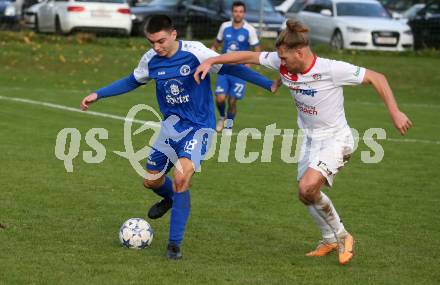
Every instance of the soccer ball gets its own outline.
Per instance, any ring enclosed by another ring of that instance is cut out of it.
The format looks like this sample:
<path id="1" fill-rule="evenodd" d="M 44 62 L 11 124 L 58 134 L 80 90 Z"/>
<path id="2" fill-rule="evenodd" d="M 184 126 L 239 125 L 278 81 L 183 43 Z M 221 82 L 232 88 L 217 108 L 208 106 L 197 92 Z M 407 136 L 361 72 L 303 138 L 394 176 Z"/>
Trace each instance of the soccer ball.
<path id="1" fill-rule="evenodd" d="M 146 247 L 150 246 L 153 239 L 153 230 L 149 223 L 143 219 L 139 218 L 131 218 L 125 222 L 120 228 L 119 233 L 119 239 L 122 245 L 128 248 L 138 249 L 142 249 Z"/>

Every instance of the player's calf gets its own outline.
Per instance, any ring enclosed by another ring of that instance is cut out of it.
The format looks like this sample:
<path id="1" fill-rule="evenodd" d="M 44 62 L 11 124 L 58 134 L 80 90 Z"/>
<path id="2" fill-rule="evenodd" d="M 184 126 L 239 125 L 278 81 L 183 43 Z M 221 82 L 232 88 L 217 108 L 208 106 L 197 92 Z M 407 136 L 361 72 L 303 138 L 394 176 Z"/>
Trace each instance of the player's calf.
<path id="1" fill-rule="evenodd" d="M 151 206 L 147 214 L 150 219 L 157 219 L 161 217 L 167 213 L 171 209 L 173 202 L 172 198 L 173 196 L 173 189 L 172 182 L 170 178 L 165 176 L 159 179 L 155 180 L 144 179 L 144 187 L 150 189 L 158 195 L 164 198 L 163 199 Z"/>

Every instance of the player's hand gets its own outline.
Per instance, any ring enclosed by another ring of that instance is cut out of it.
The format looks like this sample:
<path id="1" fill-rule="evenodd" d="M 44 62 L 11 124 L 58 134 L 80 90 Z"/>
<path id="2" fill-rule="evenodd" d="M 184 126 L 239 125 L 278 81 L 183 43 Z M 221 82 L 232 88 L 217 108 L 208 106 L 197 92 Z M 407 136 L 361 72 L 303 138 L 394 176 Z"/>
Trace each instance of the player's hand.
<path id="1" fill-rule="evenodd" d="M 85 97 L 84 98 L 81 102 L 80 107 L 83 111 L 87 111 L 89 107 L 90 104 L 96 102 L 97 100 L 97 96 L 99 96 L 95 93 L 91 93 L 91 94 Z"/>
<path id="2" fill-rule="evenodd" d="M 279 88 L 282 84 L 281 78 L 276 79 L 278 80 L 273 81 L 271 88 L 271 92 L 274 93 L 276 93 Z"/>
<path id="3" fill-rule="evenodd" d="M 406 115 L 405 113 L 399 111 L 391 115 L 392 119 L 392 120 L 395 127 L 400 133 L 402 135 L 404 135 L 413 125 L 412 123 Z"/>
<path id="4" fill-rule="evenodd" d="M 194 78 L 198 85 L 201 81 L 202 79 L 203 81 L 210 70 L 212 66 L 208 58 L 208 60 L 205 61 L 198 66 L 194 74 Z"/>

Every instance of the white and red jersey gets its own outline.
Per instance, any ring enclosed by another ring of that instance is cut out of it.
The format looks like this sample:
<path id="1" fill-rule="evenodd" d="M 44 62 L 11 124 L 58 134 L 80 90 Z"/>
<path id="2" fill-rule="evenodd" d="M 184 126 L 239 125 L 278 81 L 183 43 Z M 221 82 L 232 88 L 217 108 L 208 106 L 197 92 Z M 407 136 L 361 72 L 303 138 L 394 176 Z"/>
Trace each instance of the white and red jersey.
<path id="1" fill-rule="evenodd" d="M 279 70 L 282 81 L 285 86 L 289 88 L 298 111 L 298 123 L 299 127 L 317 134 L 323 131 L 335 130 L 347 128 L 348 124 L 345 117 L 343 91 L 342 85 L 356 85 L 362 83 L 365 73 L 365 69 L 345 62 L 321 58 L 315 56 L 312 64 L 305 72 L 294 74 L 289 73 L 284 65 L 281 65 L 281 60 L 276 52 L 262 52 L 259 59 L 260 64 L 274 70 Z"/>

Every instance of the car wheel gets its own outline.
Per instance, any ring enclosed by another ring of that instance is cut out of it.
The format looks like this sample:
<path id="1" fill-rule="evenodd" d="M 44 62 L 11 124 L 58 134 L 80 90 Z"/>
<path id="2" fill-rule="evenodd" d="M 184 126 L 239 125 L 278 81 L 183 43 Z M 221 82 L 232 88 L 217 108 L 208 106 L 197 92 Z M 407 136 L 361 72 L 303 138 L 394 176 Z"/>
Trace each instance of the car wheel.
<path id="1" fill-rule="evenodd" d="M 39 33 L 41 32 L 39 27 L 39 23 L 38 16 L 39 15 L 35 14 L 34 25 L 34 31 L 35 33 Z"/>
<path id="2" fill-rule="evenodd" d="M 343 37 L 341 32 L 338 30 L 336 30 L 333 35 L 330 42 L 330 46 L 334 49 L 343 49 L 344 45 Z"/>
<path id="3" fill-rule="evenodd" d="M 55 34 L 60 35 L 64 34 L 63 33 L 61 27 L 60 21 L 58 15 L 55 20 Z"/>
<path id="4" fill-rule="evenodd" d="M 138 35 L 143 36 L 145 36 L 145 32 L 150 19 L 151 18 L 147 18 L 139 25 L 138 34 Z"/>

